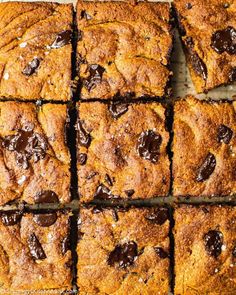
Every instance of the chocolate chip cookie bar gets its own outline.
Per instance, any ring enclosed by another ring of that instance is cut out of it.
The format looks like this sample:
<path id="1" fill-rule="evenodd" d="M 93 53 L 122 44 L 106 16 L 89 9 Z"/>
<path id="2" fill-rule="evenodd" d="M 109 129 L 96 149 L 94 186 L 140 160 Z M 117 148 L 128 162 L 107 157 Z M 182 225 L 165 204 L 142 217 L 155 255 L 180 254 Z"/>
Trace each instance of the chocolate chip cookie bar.
<path id="1" fill-rule="evenodd" d="M 236 22 L 235 18 L 236 10 L 234 1 L 229 1 L 213 0 L 209 1 L 199 0 L 174 0 L 174 4 L 179 24 L 179 29 L 183 43 L 189 69 L 197 92 L 205 92 L 217 86 L 231 83 L 236 80 Z"/>
<path id="2" fill-rule="evenodd" d="M 172 47 L 172 31 L 170 23 L 170 8 L 168 3 L 158 3 L 136 2 L 131 3 L 119 2 L 97 2 L 79 1 L 77 5 L 77 20 L 79 31 L 79 38 L 77 48 L 82 99 L 89 99 L 93 98 L 100 99 L 118 98 L 131 100 L 140 97 L 161 97 L 168 93 L 168 83 L 171 73 L 168 66 Z"/>
<path id="3" fill-rule="evenodd" d="M 128 210 L 114 208 L 112 209 L 95 207 L 90 209 L 83 208 L 80 213 L 79 226 L 80 239 L 77 246 L 78 260 L 77 282 L 80 290 L 80 294 L 113 294 L 118 295 L 129 294 L 133 295 L 142 294 L 168 294 L 169 284 L 169 240 L 168 236 L 169 228 L 168 212 L 166 208 L 132 208 Z"/>
<path id="4" fill-rule="evenodd" d="M 30 204 L 37 203 L 53 203 L 58 202 L 65 203 L 70 201 L 70 156 L 66 141 L 67 109 L 66 105 L 52 104 L 46 104 L 41 106 L 37 106 L 32 103 L 0 102 L 0 205 L 16 201 L 20 202 L 24 201 Z"/>
<path id="5" fill-rule="evenodd" d="M 236 207 L 223 206 L 202 206 L 198 207 L 188 206 L 183 206 L 175 210 L 175 227 L 174 231 L 175 243 L 175 295 L 214 294 L 236 294 Z"/>
<path id="6" fill-rule="evenodd" d="M 236 175 L 235 171 L 236 163 L 236 115 L 235 111 L 236 107 L 236 102 L 212 102 L 200 101 L 192 97 L 188 97 L 175 103 L 174 112 L 174 121 L 173 158 L 173 192 L 175 196 L 224 196 L 236 193 Z"/>
<path id="7" fill-rule="evenodd" d="M 109 103 L 109 104 L 97 102 L 81 102 L 78 106 L 79 119 L 77 123 L 78 153 L 78 178 L 80 199 L 84 202 L 90 201 L 94 199 L 107 200 L 111 200 L 121 198 L 151 198 L 157 196 L 165 196 L 169 193 L 170 179 L 170 165 L 166 149 L 168 143 L 169 137 L 165 124 L 165 109 L 161 104 L 155 103 L 149 103 L 131 104 L 116 102 Z"/>
<path id="8" fill-rule="evenodd" d="M 73 11 L 73 6 L 70 4 L 18 2 L 6 2 L 0 4 L 0 33 L 1 37 L 0 44 L 0 98 L 14 98 L 25 100 L 57 100 L 66 101 L 70 100 L 71 68 L 71 57 L 72 47 L 71 43 Z"/>
<path id="9" fill-rule="evenodd" d="M 29 291 L 58 289 L 62 289 L 70 288 L 72 279 L 71 264 L 71 253 L 69 243 L 69 230 L 70 228 L 69 213 L 53 212 L 48 213 L 26 214 L 23 215 L 19 212 L 6 212 L 0 212 L 0 293 L 4 294 L 19 291 Z"/>

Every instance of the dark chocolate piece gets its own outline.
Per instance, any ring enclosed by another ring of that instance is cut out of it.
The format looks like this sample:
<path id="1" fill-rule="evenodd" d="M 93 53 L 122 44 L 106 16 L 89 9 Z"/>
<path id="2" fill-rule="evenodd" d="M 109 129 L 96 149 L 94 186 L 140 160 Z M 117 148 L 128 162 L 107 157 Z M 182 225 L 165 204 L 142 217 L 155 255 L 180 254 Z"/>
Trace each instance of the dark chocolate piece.
<path id="1" fill-rule="evenodd" d="M 62 247 L 62 254 L 65 255 L 66 253 L 70 248 L 70 240 L 68 236 L 66 236 L 62 241 L 61 245 Z"/>
<path id="2" fill-rule="evenodd" d="M 83 83 L 86 88 L 90 91 L 94 88 L 95 88 L 97 84 L 101 83 L 103 74 L 105 70 L 102 66 L 95 64 L 89 66 L 89 74 L 88 78 L 84 79 L 83 78 Z"/>
<path id="3" fill-rule="evenodd" d="M 229 26 L 228 27 L 222 30 L 219 30 L 215 32 L 212 36 L 211 41 L 211 46 L 217 53 L 221 54 L 224 52 L 226 52 L 231 55 L 236 53 L 236 31 L 233 27 Z"/>
<path id="4" fill-rule="evenodd" d="M 210 230 L 204 237 L 205 248 L 208 254 L 216 258 L 220 255 L 222 251 L 223 239 L 223 235 L 220 231 L 214 230 Z"/>
<path id="5" fill-rule="evenodd" d="M 81 19 L 84 18 L 87 20 L 91 20 L 92 19 L 91 15 L 90 15 L 84 10 L 82 10 L 81 13 Z"/>
<path id="6" fill-rule="evenodd" d="M 116 101 L 112 102 L 109 106 L 109 110 L 111 114 L 114 119 L 117 119 L 128 111 L 128 105 L 127 103 L 117 102 L 119 101 Z"/>
<path id="7" fill-rule="evenodd" d="M 2 212 L 1 215 L 1 219 L 3 224 L 7 226 L 11 226 L 16 224 L 21 221 L 22 213 L 18 211 L 15 212 Z"/>
<path id="8" fill-rule="evenodd" d="M 87 132 L 84 128 L 82 124 L 82 122 L 80 119 L 77 124 L 78 136 L 78 140 L 79 144 L 86 147 L 87 149 L 90 145 L 91 141 L 91 137 L 89 133 L 87 133 Z"/>
<path id="9" fill-rule="evenodd" d="M 128 198 L 132 197 L 132 195 L 136 192 L 132 189 L 128 190 L 125 190 L 125 192 Z"/>
<path id="10" fill-rule="evenodd" d="M 115 266 L 116 264 L 121 268 L 126 268 L 134 263 L 135 260 L 138 255 L 138 249 L 137 244 L 133 241 L 121 245 L 117 245 L 113 251 L 109 254 L 108 261 L 107 261 L 110 266 Z"/>
<path id="11" fill-rule="evenodd" d="M 27 76 L 29 76 L 35 73 L 38 68 L 40 64 L 40 59 L 36 57 L 34 58 L 33 59 L 33 60 L 29 62 L 23 70 L 22 73 Z"/>
<path id="12" fill-rule="evenodd" d="M 152 162 L 153 163 L 157 163 L 159 158 L 160 152 L 160 148 L 162 141 L 161 135 L 151 130 L 146 130 L 148 131 L 143 131 L 140 135 L 138 140 L 138 144 L 137 148 L 139 155 L 143 158 Z"/>
<path id="13" fill-rule="evenodd" d="M 32 233 L 28 238 L 28 244 L 30 251 L 31 254 L 34 259 L 42 260 L 46 258 L 46 255 L 38 239 L 34 233 Z"/>
<path id="14" fill-rule="evenodd" d="M 79 153 L 78 156 L 78 161 L 80 165 L 85 165 L 87 160 L 87 154 L 83 153 Z"/>
<path id="15" fill-rule="evenodd" d="M 38 193 L 34 196 L 34 199 L 36 204 L 45 203 L 59 203 L 59 199 L 56 193 L 52 191 L 48 190 L 46 191 L 42 191 Z"/>
<path id="16" fill-rule="evenodd" d="M 214 155 L 213 154 L 209 152 L 207 156 L 201 166 L 200 166 L 199 170 L 197 174 L 196 181 L 201 182 L 207 180 L 213 172 L 215 168 L 216 164 L 216 160 Z"/>
<path id="17" fill-rule="evenodd" d="M 228 127 L 222 124 L 218 127 L 218 131 L 217 138 L 218 142 L 225 142 L 223 143 L 228 144 L 230 141 L 233 135 L 233 131 Z"/>
<path id="18" fill-rule="evenodd" d="M 105 180 L 109 186 L 113 186 L 113 183 L 111 178 L 107 173 L 105 176 Z"/>
<path id="19" fill-rule="evenodd" d="M 231 72 L 229 74 L 229 81 L 232 82 L 236 81 L 236 68 L 232 68 Z"/>
<path id="20" fill-rule="evenodd" d="M 100 199 L 105 200 L 112 199 L 114 197 L 109 188 L 108 189 L 105 185 L 101 184 L 98 187 L 96 192 L 94 196 L 94 199 Z"/>
<path id="21" fill-rule="evenodd" d="M 71 42 L 72 32 L 69 30 L 65 30 L 59 33 L 54 41 L 51 46 L 52 49 L 57 49 L 62 47 L 70 43 Z"/>
<path id="22" fill-rule="evenodd" d="M 168 253 L 163 249 L 164 248 L 158 247 L 153 248 L 155 249 L 155 251 L 160 258 L 163 259 L 167 258 L 168 257 Z"/>
<path id="23" fill-rule="evenodd" d="M 44 227 L 48 227 L 55 223 L 57 219 L 57 214 L 55 213 L 37 213 L 39 214 L 34 214 L 34 215 L 33 219 L 35 223 L 37 223 L 39 226 Z"/>
<path id="24" fill-rule="evenodd" d="M 164 224 L 167 219 L 168 221 L 168 209 L 166 208 L 156 208 L 151 211 L 153 212 L 151 212 L 145 216 L 146 219 L 151 222 L 156 224 L 160 225 Z"/>

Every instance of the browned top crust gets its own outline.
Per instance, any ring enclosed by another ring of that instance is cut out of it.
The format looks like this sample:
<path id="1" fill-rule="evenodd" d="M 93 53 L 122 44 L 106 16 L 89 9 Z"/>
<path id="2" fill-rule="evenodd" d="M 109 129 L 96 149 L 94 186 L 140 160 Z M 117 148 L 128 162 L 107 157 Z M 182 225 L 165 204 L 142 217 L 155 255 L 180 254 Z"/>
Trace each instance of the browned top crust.
<path id="1" fill-rule="evenodd" d="M 207 206 L 203 207 L 182 206 L 175 211 L 175 295 L 185 295 L 208 294 L 215 295 L 219 294 L 224 295 L 232 295 L 236 293 L 236 240 L 235 236 L 236 228 L 236 207 Z"/>
<path id="2" fill-rule="evenodd" d="M 174 109 L 174 116 L 173 165 L 174 188 L 173 192 L 175 196 L 183 196 L 187 195 L 194 196 L 209 196 L 213 195 L 217 196 L 234 194 L 236 191 L 236 175 L 235 171 L 236 163 L 236 115 L 235 111 L 236 103 L 224 102 L 206 102 L 200 101 L 192 97 L 187 97 L 186 100 L 181 100 L 176 103 Z"/>
<path id="3" fill-rule="evenodd" d="M 46 104 L 40 107 L 36 107 L 33 103 L 0 102 L 0 203 L 1 205 L 14 200 L 23 201 L 30 203 L 46 202 L 43 196 L 47 195 L 46 199 L 55 202 L 69 202 L 70 198 L 70 194 L 69 190 L 70 184 L 70 175 L 69 171 L 70 163 L 70 157 L 68 149 L 65 143 L 65 128 L 67 116 L 67 107 L 63 105 Z M 54 194 L 58 195 L 55 198 Z"/>
<path id="4" fill-rule="evenodd" d="M 5 215 L 1 211 L 0 218 L 0 292 L 18 290 L 33 290 L 71 287 L 72 275 L 70 268 L 71 262 L 71 251 L 65 248 L 65 242 L 68 238 L 69 232 L 69 214 L 54 213 L 57 217 L 54 223 L 49 226 L 44 227 L 39 223 L 39 219 L 45 222 L 45 218 L 52 221 L 51 217 L 40 215 L 27 214 L 23 216 L 21 220 L 17 214 Z"/>
<path id="5" fill-rule="evenodd" d="M 144 3 L 140 2 L 135 4 L 120 2 L 87 2 L 79 1 L 77 5 L 77 16 L 78 28 L 80 31 L 80 39 L 78 43 L 77 51 L 80 65 L 80 77 L 83 84 L 81 92 L 81 97 L 85 99 L 96 98 L 108 99 L 117 96 L 133 98 L 144 96 L 164 96 L 167 83 L 169 79 L 170 72 L 167 66 L 169 62 L 170 54 L 172 47 L 172 36 L 170 22 L 170 8 L 168 3 Z"/>
<path id="6" fill-rule="evenodd" d="M 81 102 L 78 106 L 80 120 L 77 122 L 79 151 L 78 156 L 78 179 L 80 197 L 82 201 L 89 201 L 93 199 L 113 199 L 118 197 L 125 198 L 149 198 L 157 196 L 165 196 L 169 193 L 170 177 L 170 166 L 166 149 L 169 138 L 169 134 L 165 128 L 165 109 L 162 105 L 157 103 L 143 104 L 122 104 L 118 103 L 106 104 L 98 102 L 88 103 Z"/>
<path id="7" fill-rule="evenodd" d="M 174 5 L 176 8 L 180 24 L 180 32 L 182 35 L 184 45 L 185 43 L 188 62 L 193 81 L 197 91 L 202 92 L 223 84 L 227 84 L 236 80 L 236 47 L 235 43 L 236 25 L 236 21 L 235 17 L 236 11 L 236 1 L 232 0 L 228 1 L 216 0 L 207 1 L 203 0 L 175 0 Z"/>
<path id="8" fill-rule="evenodd" d="M 18 2 L 9 2 L 5 3 L 0 3 L 0 33 L 1 37 L 0 42 L 0 97 L 11 98 L 16 98 L 26 100 L 32 99 L 55 100 L 60 100 L 65 101 L 70 100 L 71 60 L 71 53 L 72 49 L 70 41 L 73 8 L 71 4 L 42 3 Z"/>
<path id="9" fill-rule="evenodd" d="M 168 257 L 169 249 L 169 241 L 168 237 L 169 223 L 167 209 L 155 209 L 141 208 L 131 209 L 127 212 L 111 209 L 104 209 L 93 208 L 89 209 L 82 209 L 79 224 L 79 228 L 82 238 L 79 242 L 77 247 L 78 259 L 78 271 L 77 282 L 80 289 L 80 294 L 114 294 L 118 295 L 129 294 L 133 295 L 150 294 L 168 294 L 168 286 L 169 282 L 168 275 L 169 261 Z"/>

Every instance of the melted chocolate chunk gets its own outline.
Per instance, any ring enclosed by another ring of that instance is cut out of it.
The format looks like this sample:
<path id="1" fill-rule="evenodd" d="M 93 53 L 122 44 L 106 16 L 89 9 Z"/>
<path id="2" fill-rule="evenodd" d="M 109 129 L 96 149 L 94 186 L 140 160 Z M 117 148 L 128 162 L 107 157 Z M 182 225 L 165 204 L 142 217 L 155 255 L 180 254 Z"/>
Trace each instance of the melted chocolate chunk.
<path id="1" fill-rule="evenodd" d="M 99 173 L 97 172 L 91 172 L 90 174 L 86 176 L 86 179 L 89 180 L 91 179 Z"/>
<path id="2" fill-rule="evenodd" d="M 232 68 L 231 72 L 229 74 L 229 81 L 232 82 L 236 81 L 236 68 Z"/>
<path id="3" fill-rule="evenodd" d="M 79 119 L 77 126 L 78 134 L 78 140 L 79 144 L 86 147 L 87 148 L 89 147 L 91 142 L 91 138 L 90 134 L 86 132 L 86 131 L 83 127 L 82 123 Z"/>
<path id="4" fill-rule="evenodd" d="M 40 134 L 36 133 L 33 132 L 33 128 L 29 127 L 18 131 L 15 135 L 6 136 L 3 141 L 2 143 L 3 147 L 4 147 L 10 151 L 14 151 L 15 153 L 16 161 L 17 165 L 23 168 L 23 169 L 27 169 L 29 166 L 29 161 L 32 157 L 35 163 L 36 162 L 45 157 L 47 148 L 47 144 L 44 138 Z"/>
<path id="5" fill-rule="evenodd" d="M 223 239 L 223 234 L 219 231 L 214 230 L 210 230 L 204 237 L 205 248 L 208 254 L 216 258 L 220 255 L 222 251 Z"/>
<path id="6" fill-rule="evenodd" d="M 90 15 L 84 10 L 82 10 L 81 13 L 81 19 L 84 18 L 87 20 L 91 20 L 92 19 L 91 15 Z"/>
<path id="7" fill-rule="evenodd" d="M 192 8 L 192 4 L 191 3 L 187 3 L 186 6 L 187 9 L 191 9 Z"/>
<path id="8" fill-rule="evenodd" d="M 113 251 L 110 254 L 107 261 L 110 266 L 115 266 L 116 264 L 121 268 L 125 268 L 133 264 L 137 256 L 138 256 L 137 245 L 135 242 L 131 241 L 122 245 L 117 245 Z"/>
<path id="9" fill-rule="evenodd" d="M 78 161 L 80 165 L 85 165 L 87 160 L 87 154 L 83 153 L 79 153 L 78 156 Z"/>
<path id="10" fill-rule="evenodd" d="M 46 255 L 38 239 L 34 233 L 28 237 L 28 244 L 30 251 L 31 254 L 34 259 L 42 260 L 46 258 Z"/>
<path id="11" fill-rule="evenodd" d="M 129 198 L 132 197 L 132 195 L 136 192 L 132 189 L 128 190 L 125 190 L 125 192 L 128 198 L 129 196 Z"/>
<path id="12" fill-rule="evenodd" d="M 226 28 L 225 29 L 216 31 L 212 36 L 211 41 L 211 46 L 217 53 L 221 54 L 224 52 L 226 52 L 231 55 L 236 53 L 236 30 L 232 27 L 230 26 Z"/>
<path id="13" fill-rule="evenodd" d="M 70 43 L 71 41 L 72 32 L 69 30 L 65 30 L 59 33 L 54 41 L 51 46 L 52 49 L 57 49 L 62 47 Z"/>
<path id="14" fill-rule="evenodd" d="M 161 135 L 151 130 L 148 130 L 141 133 L 139 138 L 138 141 L 138 147 L 137 147 L 139 155 L 143 158 L 152 162 L 153 163 L 157 163 L 159 158 L 160 152 L 160 146 L 162 142 L 162 140 Z"/>
<path id="15" fill-rule="evenodd" d="M 155 208 L 151 213 L 145 216 L 146 219 L 151 222 L 156 224 L 161 225 L 165 223 L 165 222 L 168 218 L 168 209 L 166 208 Z"/>
<path id="16" fill-rule="evenodd" d="M 236 258 L 236 246 L 235 246 L 232 252 L 233 257 Z"/>
<path id="17" fill-rule="evenodd" d="M 48 190 L 46 191 L 42 191 L 38 193 L 34 196 L 34 199 L 36 204 L 45 203 L 59 203 L 59 199 L 56 193 L 52 191 Z"/>
<path id="18" fill-rule="evenodd" d="M 105 180 L 109 186 L 113 186 L 113 183 L 111 178 L 107 173 L 105 176 Z"/>
<path id="19" fill-rule="evenodd" d="M 4 212 L 6 213 L 1 213 L 1 219 L 3 224 L 7 226 L 11 226 L 16 224 L 21 221 L 22 213 L 20 212 Z"/>
<path id="20" fill-rule="evenodd" d="M 100 199 L 105 200 L 112 199 L 114 197 L 109 188 L 108 189 L 105 185 L 101 184 L 98 187 L 96 192 L 94 196 L 94 199 Z"/>
<path id="21" fill-rule="evenodd" d="M 48 227 L 55 223 L 57 219 L 57 214 L 55 213 L 48 213 L 44 214 L 40 213 L 38 214 L 34 214 L 34 215 L 33 219 L 35 223 L 42 227 Z"/>
<path id="22" fill-rule="evenodd" d="M 117 119 L 128 111 L 128 105 L 127 103 L 123 103 L 115 101 L 111 103 L 109 107 L 109 110 L 111 114 L 114 119 Z"/>
<path id="23" fill-rule="evenodd" d="M 164 248 L 158 247 L 153 248 L 155 249 L 155 251 L 160 258 L 163 259 L 167 258 L 168 257 L 168 253 L 164 251 L 166 250 L 162 249 Z"/>
<path id="24" fill-rule="evenodd" d="M 113 208 L 112 212 L 112 216 L 114 221 L 117 222 L 119 219 L 118 214 L 115 208 L 114 210 Z"/>
<path id="25" fill-rule="evenodd" d="M 199 75 L 205 80 L 207 79 L 207 68 L 205 64 L 196 52 L 192 50 L 192 51 L 189 56 L 192 67 L 196 74 Z"/>
<path id="26" fill-rule="evenodd" d="M 214 155 L 213 154 L 209 152 L 207 156 L 202 164 L 199 169 L 196 179 L 196 181 L 201 182 L 207 180 L 213 172 L 215 168 L 216 164 L 216 160 Z"/>
<path id="27" fill-rule="evenodd" d="M 218 128 L 218 132 L 217 137 L 218 142 L 225 142 L 223 143 L 228 144 L 230 141 L 233 135 L 233 131 L 228 127 L 224 125 L 220 125 Z"/>
<path id="28" fill-rule="evenodd" d="M 89 77 L 83 80 L 83 83 L 86 88 L 90 91 L 94 88 L 95 88 L 97 84 L 101 83 L 103 74 L 105 70 L 102 66 L 95 64 L 89 66 Z"/>
<path id="29" fill-rule="evenodd" d="M 61 247 L 62 251 L 62 254 L 65 255 L 66 253 L 70 248 L 70 240 L 68 236 L 66 237 L 62 240 L 61 246 L 62 248 Z"/>
<path id="30" fill-rule="evenodd" d="M 40 64 L 40 59 L 39 59 L 35 57 L 32 61 L 29 62 L 23 70 L 22 73 L 27 76 L 29 76 L 35 73 L 38 68 Z"/>

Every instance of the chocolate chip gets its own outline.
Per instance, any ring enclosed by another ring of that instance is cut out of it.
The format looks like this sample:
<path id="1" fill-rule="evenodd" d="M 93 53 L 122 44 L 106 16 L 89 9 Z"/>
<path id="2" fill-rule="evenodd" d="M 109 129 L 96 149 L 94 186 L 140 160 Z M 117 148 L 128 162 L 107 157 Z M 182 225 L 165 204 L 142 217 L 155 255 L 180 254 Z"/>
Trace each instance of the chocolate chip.
<path id="1" fill-rule="evenodd" d="M 111 178 L 107 173 L 105 176 L 105 180 L 109 186 L 113 186 L 113 183 Z"/>
<path id="2" fill-rule="evenodd" d="M 72 32 L 69 30 L 65 30 L 61 32 L 56 36 L 56 38 L 52 44 L 51 47 L 53 49 L 57 49 L 62 47 L 70 43 L 71 42 Z"/>
<path id="3" fill-rule="evenodd" d="M 186 6 L 187 9 L 191 9 L 192 8 L 192 4 L 191 3 L 187 3 Z"/>
<path id="4" fill-rule="evenodd" d="M 130 197 L 136 192 L 132 189 L 129 190 L 125 190 L 125 192 L 127 196 L 127 197 L 131 198 Z"/>
<path id="5" fill-rule="evenodd" d="M 236 81 L 236 68 L 232 68 L 232 69 L 229 74 L 229 81 L 232 82 Z"/>
<path id="6" fill-rule="evenodd" d="M 48 227 L 55 223 L 57 219 L 57 214 L 55 213 L 46 213 L 44 214 L 40 213 L 38 214 L 34 214 L 34 215 L 33 219 L 35 223 L 42 227 Z"/>
<path id="7" fill-rule="evenodd" d="M 132 241 L 121 245 L 117 245 L 114 250 L 110 253 L 107 261 L 110 266 L 115 266 L 116 264 L 121 268 L 126 268 L 134 263 L 135 260 L 138 255 L 137 246 L 138 245 L 134 242 Z"/>
<path id="8" fill-rule="evenodd" d="M 34 199 L 36 204 L 45 203 L 59 203 L 59 199 L 56 193 L 50 190 L 45 190 L 47 191 L 42 191 L 38 193 L 34 196 Z"/>
<path id="9" fill-rule="evenodd" d="M 161 135 L 151 130 L 148 130 L 141 133 L 138 140 L 138 144 L 137 148 L 139 155 L 143 158 L 152 162 L 153 163 L 157 163 L 160 153 L 160 146 L 162 142 L 162 140 Z"/>
<path id="10" fill-rule="evenodd" d="M 127 103 L 123 103 L 115 101 L 113 102 L 109 105 L 109 110 L 111 114 L 114 119 L 117 119 L 128 111 L 128 105 Z"/>
<path id="11" fill-rule="evenodd" d="M 87 154 L 83 153 L 79 153 L 78 156 L 78 163 L 81 165 L 85 165 L 87 160 Z"/>
<path id="12" fill-rule="evenodd" d="M 229 3 L 225 3 L 224 2 L 223 7 L 227 9 L 228 7 L 229 9 L 230 5 Z"/>
<path id="13" fill-rule="evenodd" d="M 46 255 L 38 239 L 34 233 L 28 237 L 28 244 L 30 251 L 31 254 L 34 259 L 37 259 L 42 260 L 46 258 Z"/>
<path id="14" fill-rule="evenodd" d="M 81 19 L 84 18 L 87 20 L 91 20 L 92 19 L 91 15 L 90 15 L 84 10 L 82 10 L 81 13 Z"/>
<path id="15" fill-rule="evenodd" d="M 163 259 L 167 258 L 168 257 L 168 253 L 164 251 L 166 250 L 162 249 L 164 248 L 158 247 L 153 248 L 155 249 L 155 251 L 160 258 Z"/>
<path id="16" fill-rule="evenodd" d="M 80 119 L 77 124 L 78 136 L 78 140 L 79 144 L 86 147 L 87 148 L 89 147 L 91 142 L 91 138 L 90 134 L 86 132 L 86 131 L 83 127 L 82 122 Z"/>
<path id="17" fill-rule="evenodd" d="M 94 88 L 95 88 L 97 84 L 101 83 L 103 74 L 105 70 L 102 66 L 95 64 L 89 66 L 89 74 L 88 78 L 83 79 L 83 83 L 86 88 L 90 91 Z"/>
<path id="18" fill-rule="evenodd" d="M 161 225 L 165 223 L 165 222 L 168 218 L 168 209 L 166 208 L 156 208 L 152 210 L 152 212 L 146 215 L 145 218 L 149 221 L 155 224 Z"/>
<path id="19" fill-rule="evenodd" d="M 219 231 L 214 230 L 210 230 L 204 237 L 205 248 L 207 252 L 210 256 L 217 257 L 221 254 L 222 250 L 223 240 L 223 234 Z"/>
<path id="20" fill-rule="evenodd" d="M 114 210 L 113 208 L 112 212 L 112 216 L 114 221 L 117 222 L 119 219 L 118 214 L 115 208 Z"/>
<path id="21" fill-rule="evenodd" d="M 2 223 L 7 226 L 11 226 L 16 224 L 21 221 L 22 213 L 20 212 L 13 212 L 9 211 L 11 212 L 4 212 L 4 213 L 2 212 L 0 216 L 1 216 Z"/>
<path id="22" fill-rule="evenodd" d="M 228 144 L 230 141 L 233 135 L 233 131 L 228 127 L 222 124 L 218 127 L 218 129 L 217 138 L 218 142 L 225 142 L 223 143 Z"/>
<path id="23" fill-rule="evenodd" d="M 97 172 L 93 172 L 95 171 L 92 172 L 86 176 L 86 179 L 89 180 L 91 179 L 99 173 Z"/>
<path id="24" fill-rule="evenodd" d="M 215 168 L 216 164 L 216 160 L 214 155 L 213 154 L 209 152 L 207 156 L 204 160 L 198 171 L 196 179 L 196 181 L 201 182 L 207 180 L 213 172 Z"/>
<path id="25" fill-rule="evenodd" d="M 236 31 L 233 27 L 229 26 L 228 27 L 222 30 L 219 30 L 215 32 L 212 36 L 211 41 L 211 46 L 217 53 L 221 54 L 224 52 L 226 52 L 231 55 L 236 53 Z"/>
<path id="26" fill-rule="evenodd" d="M 22 73 L 27 76 L 29 76 L 35 73 L 38 68 L 40 64 L 40 59 L 39 59 L 35 57 L 32 61 L 29 62 L 23 70 Z"/>
<path id="27" fill-rule="evenodd" d="M 101 184 L 98 187 L 96 192 L 94 196 L 94 199 L 98 199 L 107 200 L 113 198 L 113 196 L 110 190 L 105 185 Z"/>
<path id="28" fill-rule="evenodd" d="M 202 207 L 202 211 L 206 214 L 209 213 L 209 209 L 205 207 Z"/>
<path id="29" fill-rule="evenodd" d="M 232 252 L 233 257 L 235 257 L 236 259 L 236 246 L 235 246 Z"/>
<path id="30" fill-rule="evenodd" d="M 15 155 L 17 165 L 23 168 L 23 169 L 27 169 L 29 166 L 29 161 L 32 157 L 35 163 L 36 162 L 41 159 L 45 158 L 47 148 L 47 144 L 44 138 L 40 134 L 36 133 L 33 132 L 33 128 L 29 127 L 25 127 L 25 129 L 19 130 L 18 131 L 15 135 L 6 136 L 1 145 L 10 151 L 14 151 L 16 155 L 16 157 Z"/>
<path id="31" fill-rule="evenodd" d="M 205 64 L 199 56 L 195 51 L 192 51 L 190 55 L 189 56 L 192 67 L 196 74 L 200 75 L 205 81 L 207 78 L 207 68 Z"/>
<path id="32" fill-rule="evenodd" d="M 62 241 L 61 245 L 62 249 L 62 254 L 65 255 L 66 253 L 70 248 L 70 240 L 68 236 L 66 236 Z"/>

